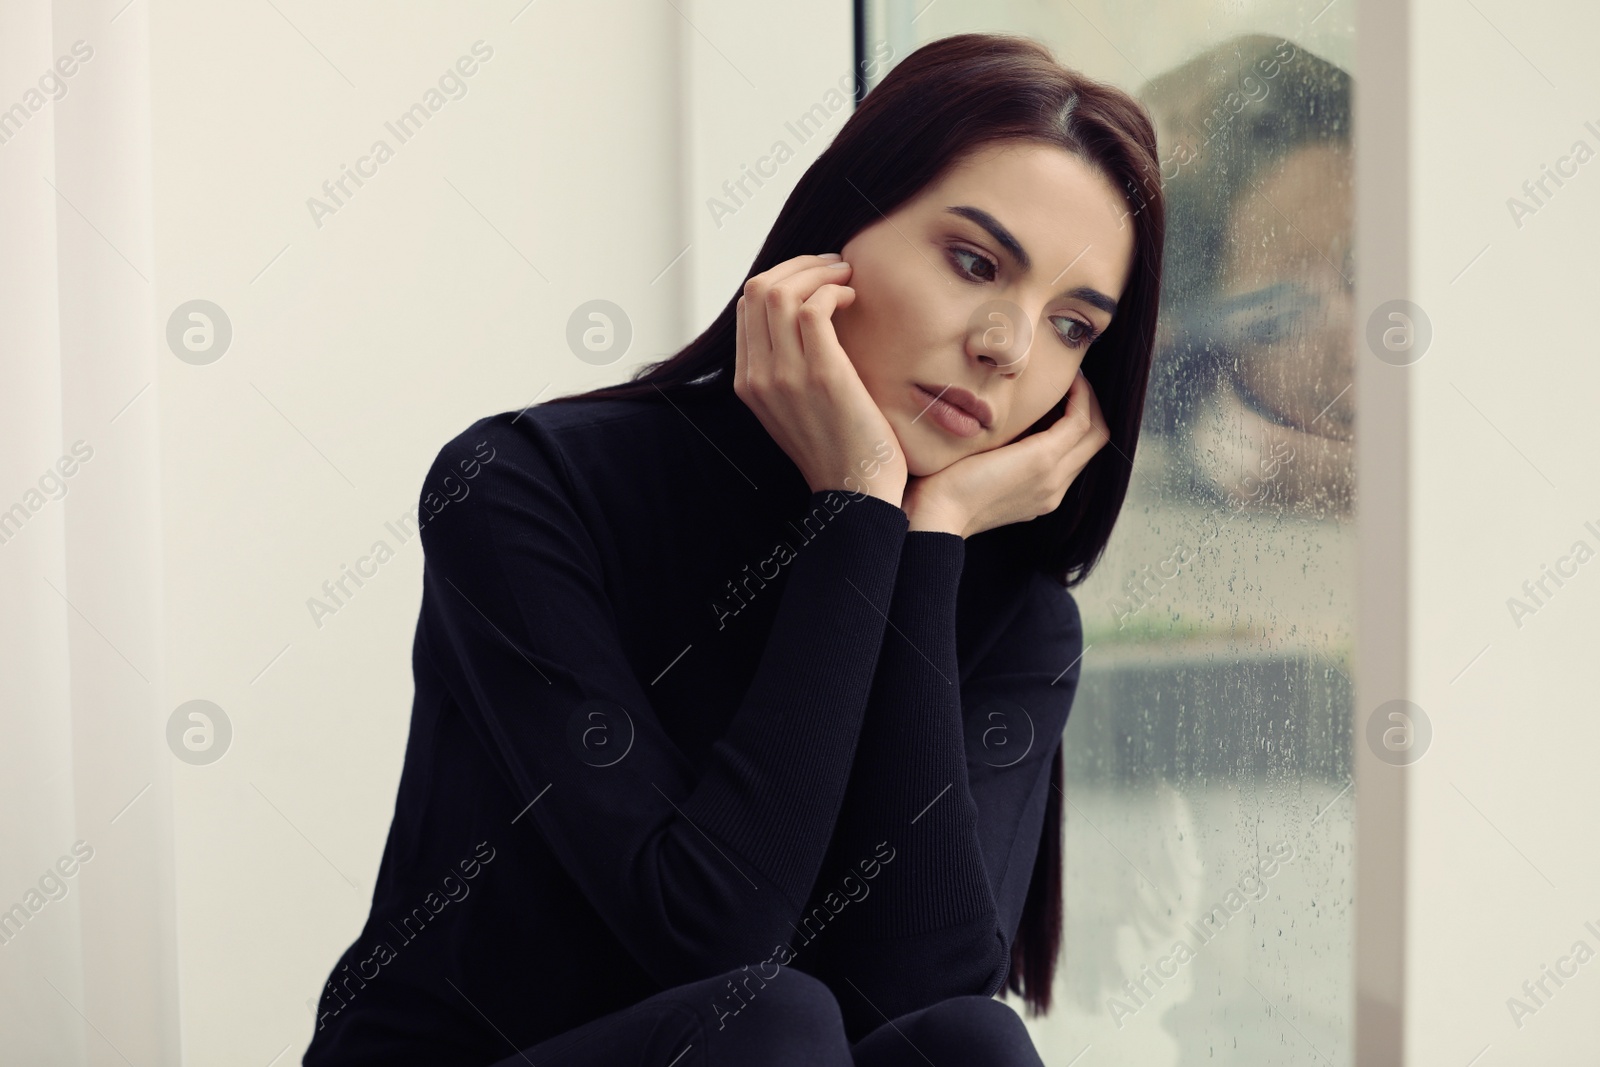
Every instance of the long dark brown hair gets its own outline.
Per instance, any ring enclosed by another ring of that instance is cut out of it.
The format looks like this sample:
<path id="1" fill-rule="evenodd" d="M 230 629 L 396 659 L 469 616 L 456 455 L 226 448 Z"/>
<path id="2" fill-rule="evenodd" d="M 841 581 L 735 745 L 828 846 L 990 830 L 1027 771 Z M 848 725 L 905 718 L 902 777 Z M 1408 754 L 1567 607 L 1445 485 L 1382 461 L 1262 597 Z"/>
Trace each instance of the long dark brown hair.
<path id="1" fill-rule="evenodd" d="M 1093 165 L 1123 192 L 1134 233 L 1134 262 L 1113 322 L 1085 354 L 1081 370 L 1092 385 L 1110 430 L 1110 442 L 1090 460 L 1053 513 L 988 531 L 1011 559 L 1025 559 L 1069 588 L 1081 582 L 1101 557 L 1125 498 L 1140 427 L 1155 334 L 1165 223 L 1155 131 L 1144 108 L 1124 91 L 1061 67 L 1043 45 L 1026 37 L 964 33 L 928 43 L 904 59 L 867 95 L 830 144 L 800 178 L 745 276 L 749 278 L 797 255 L 839 250 L 856 232 L 892 212 L 976 148 L 998 142 L 1028 142 L 1059 146 Z M 1035 1016 L 1048 1011 L 1062 928 L 1062 752 L 1056 747 L 1044 826 L 1005 986 L 1021 996 Z M 666 360 L 642 366 L 625 382 L 547 401 L 620 399 L 703 389 L 733 390 L 737 287 L 718 316 L 697 338 Z M 1064 400 L 1026 432 L 1041 430 L 1061 415 Z"/>

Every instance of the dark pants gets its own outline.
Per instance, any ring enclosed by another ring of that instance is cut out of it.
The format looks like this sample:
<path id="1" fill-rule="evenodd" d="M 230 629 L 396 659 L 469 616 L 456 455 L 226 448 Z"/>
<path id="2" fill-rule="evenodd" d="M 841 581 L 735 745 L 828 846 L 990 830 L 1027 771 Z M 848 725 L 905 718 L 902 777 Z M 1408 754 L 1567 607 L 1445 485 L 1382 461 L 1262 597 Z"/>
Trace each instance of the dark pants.
<path id="1" fill-rule="evenodd" d="M 883 1023 L 852 1046 L 846 1039 L 840 1008 L 828 986 L 810 974 L 783 966 L 734 1014 L 713 1005 L 724 997 L 727 980 L 748 978 L 750 971 L 740 970 L 666 990 L 628 1008 L 596 1019 L 496 1062 L 493 1067 L 753 1067 L 970 1067 L 1044 1067 L 1017 1012 L 997 1000 L 977 995 L 953 998 Z"/>

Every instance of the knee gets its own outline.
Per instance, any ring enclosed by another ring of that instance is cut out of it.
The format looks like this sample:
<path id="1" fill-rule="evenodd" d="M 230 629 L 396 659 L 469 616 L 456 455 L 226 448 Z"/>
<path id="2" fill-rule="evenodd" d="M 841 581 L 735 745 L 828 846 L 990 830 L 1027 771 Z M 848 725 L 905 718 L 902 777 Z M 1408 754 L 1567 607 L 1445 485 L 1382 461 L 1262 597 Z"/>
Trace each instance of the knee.
<path id="1" fill-rule="evenodd" d="M 789 967 L 779 967 L 775 975 L 766 977 L 751 969 L 743 968 L 720 975 L 716 1030 L 748 1027 L 796 1048 L 848 1046 L 844 1041 L 842 1015 L 836 999 L 826 984 L 812 975 Z"/>
<path id="2" fill-rule="evenodd" d="M 980 1062 L 998 1064 L 1041 1064 L 1031 1036 L 1018 1013 L 1000 1000 L 991 997 L 972 995 L 950 998 L 917 1012 L 906 1032 L 912 1041 L 921 1046 L 937 1048 L 953 1062 Z"/>
<path id="3" fill-rule="evenodd" d="M 827 985 L 812 975 L 789 967 L 779 967 L 775 975 L 764 976 L 750 967 L 727 972 L 717 978 L 716 984 L 721 993 L 719 1001 L 729 1016 L 757 1015 L 775 1025 L 790 1025 L 799 1030 L 841 1020 L 840 1010 L 836 1000 Z"/>

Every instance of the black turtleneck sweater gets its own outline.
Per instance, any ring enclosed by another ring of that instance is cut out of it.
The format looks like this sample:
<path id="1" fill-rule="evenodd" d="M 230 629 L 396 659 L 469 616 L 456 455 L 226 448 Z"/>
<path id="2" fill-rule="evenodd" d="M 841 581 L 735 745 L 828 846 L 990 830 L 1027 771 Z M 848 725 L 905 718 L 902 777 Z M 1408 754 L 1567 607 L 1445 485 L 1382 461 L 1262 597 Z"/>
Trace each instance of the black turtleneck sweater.
<path id="1" fill-rule="evenodd" d="M 425 582 L 412 654 L 415 696 L 396 805 L 367 921 L 325 984 L 306 1065 L 489 1063 L 667 988 L 747 966 L 756 974 L 791 965 L 825 980 L 839 999 L 851 1042 L 888 1019 L 948 997 L 1001 990 L 1041 836 L 1050 768 L 1076 687 L 1082 633 L 1075 601 L 1059 583 L 995 549 L 993 537 L 910 530 L 905 511 L 872 495 L 810 490 L 798 469 L 733 392 L 702 386 L 640 399 L 550 403 L 480 419 L 441 448 L 420 491 Z M 716 1009 L 733 1015 L 743 1002 L 732 987 Z"/>

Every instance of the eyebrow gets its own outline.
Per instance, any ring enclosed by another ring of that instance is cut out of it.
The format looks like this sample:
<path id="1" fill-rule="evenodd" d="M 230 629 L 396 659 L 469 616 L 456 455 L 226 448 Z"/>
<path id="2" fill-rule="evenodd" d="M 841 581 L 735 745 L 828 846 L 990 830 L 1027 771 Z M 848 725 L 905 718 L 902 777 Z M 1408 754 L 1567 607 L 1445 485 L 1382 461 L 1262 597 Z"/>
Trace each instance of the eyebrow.
<path id="1" fill-rule="evenodd" d="M 1024 272 L 1032 266 L 1030 256 L 1011 232 L 989 213 L 979 208 L 968 205 L 947 206 L 946 211 L 969 220 L 986 230 L 1017 263 Z M 1079 286 L 1062 295 L 1072 298 L 1080 299 L 1112 316 L 1116 313 L 1117 301 L 1101 291 L 1088 286 Z"/>

